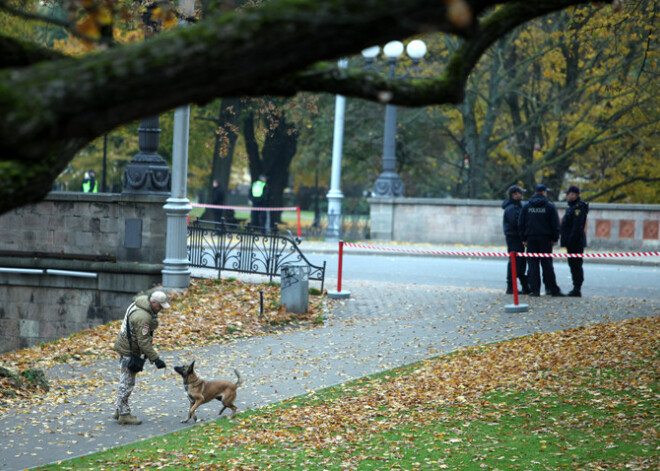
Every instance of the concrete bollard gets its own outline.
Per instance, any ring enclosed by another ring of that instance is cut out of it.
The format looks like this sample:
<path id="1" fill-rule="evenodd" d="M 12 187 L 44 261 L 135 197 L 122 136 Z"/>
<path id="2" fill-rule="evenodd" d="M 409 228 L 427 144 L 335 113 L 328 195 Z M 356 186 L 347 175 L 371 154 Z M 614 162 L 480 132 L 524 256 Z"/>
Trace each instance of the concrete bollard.
<path id="1" fill-rule="evenodd" d="M 281 273 L 281 304 L 286 307 L 287 311 L 294 313 L 301 314 L 307 313 L 308 309 L 309 293 L 309 267 L 305 266 L 299 266 L 287 265 L 282 267 Z"/>

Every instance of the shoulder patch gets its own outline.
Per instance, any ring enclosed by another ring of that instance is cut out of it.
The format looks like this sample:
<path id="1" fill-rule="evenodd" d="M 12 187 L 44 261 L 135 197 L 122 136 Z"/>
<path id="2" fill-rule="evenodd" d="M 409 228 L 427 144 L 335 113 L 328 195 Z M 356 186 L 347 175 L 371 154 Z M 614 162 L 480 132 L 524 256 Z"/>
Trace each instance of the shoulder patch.
<path id="1" fill-rule="evenodd" d="M 144 324 L 146 325 L 143 325 L 142 330 L 141 332 L 143 336 L 145 336 L 149 334 L 149 329 L 150 329 L 148 324 Z"/>

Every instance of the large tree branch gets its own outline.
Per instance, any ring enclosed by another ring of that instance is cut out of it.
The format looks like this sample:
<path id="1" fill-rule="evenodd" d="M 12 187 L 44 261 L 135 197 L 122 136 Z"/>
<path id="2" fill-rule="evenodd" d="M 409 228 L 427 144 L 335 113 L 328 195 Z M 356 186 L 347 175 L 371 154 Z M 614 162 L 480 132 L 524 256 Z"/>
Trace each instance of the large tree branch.
<path id="1" fill-rule="evenodd" d="M 59 53 L 45 48 L 32 43 L 4 36 L 0 36 L 0 69 L 9 68 L 18 68 L 33 65 L 39 62 L 57 60 L 67 57 Z"/>
<path id="2" fill-rule="evenodd" d="M 336 93 L 379 101 L 387 90 L 392 103 L 414 106 L 460 101 L 468 75 L 485 50 L 496 40 L 515 27 L 531 19 L 585 1 L 573 0 L 552 0 L 529 2 L 467 0 L 475 19 L 489 8 L 502 4 L 478 24 L 473 23 L 461 28 L 447 19 L 446 2 L 438 0 L 273 0 L 259 8 L 236 11 L 167 33 L 143 43 L 123 46 L 90 55 L 0 71 L 0 211 L 44 197 L 55 178 L 79 149 L 92 139 L 124 123 L 192 102 L 203 103 L 220 96 L 256 96 L 266 94 L 292 94 L 301 90 Z M 463 35 L 466 39 L 450 59 L 444 75 L 436 79 L 391 80 L 363 71 L 338 71 L 318 62 L 358 53 L 365 47 L 432 31 Z"/>

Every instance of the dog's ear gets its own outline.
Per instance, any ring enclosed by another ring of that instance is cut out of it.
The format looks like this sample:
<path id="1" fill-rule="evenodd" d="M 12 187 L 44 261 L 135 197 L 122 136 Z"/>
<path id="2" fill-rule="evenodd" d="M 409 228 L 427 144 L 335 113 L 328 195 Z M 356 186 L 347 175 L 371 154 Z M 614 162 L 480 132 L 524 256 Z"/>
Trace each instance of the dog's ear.
<path id="1" fill-rule="evenodd" d="M 189 367 L 190 371 L 193 371 L 195 362 L 195 360 L 193 360 L 190 365 Z"/>

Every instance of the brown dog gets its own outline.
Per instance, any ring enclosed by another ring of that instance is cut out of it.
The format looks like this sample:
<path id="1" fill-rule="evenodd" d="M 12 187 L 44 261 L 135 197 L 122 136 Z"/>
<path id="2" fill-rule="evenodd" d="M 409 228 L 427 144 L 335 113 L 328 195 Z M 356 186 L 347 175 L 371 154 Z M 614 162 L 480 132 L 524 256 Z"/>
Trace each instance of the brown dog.
<path id="1" fill-rule="evenodd" d="M 220 411 L 218 415 L 222 414 L 227 407 L 232 410 L 232 417 L 236 414 L 237 408 L 233 404 L 236 397 L 236 391 L 242 382 L 239 372 L 235 369 L 234 371 L 238 379 L 236 383 L 221 380 L 211 381 L 207 381 L 203 380 L 196 375 L 194 371 L 195 360 L 188 365 L 178 366 L 174 367 L 175 371 L 182 376 L 185 390 L 190 402 L 190 407 L 187 418 L 181 423 L 187 423 L 192 417 L 196 423 L 197 419 L 195 412 L 200 405 L 207 403 L 214 399 L 221 401 L 224 407 Z"/>

